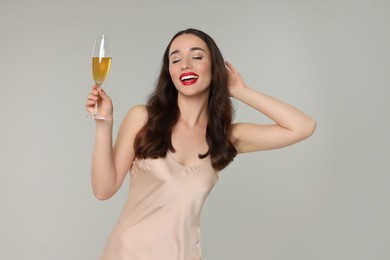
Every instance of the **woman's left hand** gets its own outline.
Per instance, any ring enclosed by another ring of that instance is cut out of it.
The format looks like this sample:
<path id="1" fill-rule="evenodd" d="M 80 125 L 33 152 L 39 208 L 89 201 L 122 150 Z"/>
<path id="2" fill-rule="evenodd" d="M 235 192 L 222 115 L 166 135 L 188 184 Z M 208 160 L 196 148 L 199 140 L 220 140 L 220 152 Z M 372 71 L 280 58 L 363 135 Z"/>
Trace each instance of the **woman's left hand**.
<path id="1" fill-rule="evenodd" d="M 225 63 L 227 68 L 228 74 L 228 86 L 229 92 L 231 97 L 236 97 L 237 92 L 247 87 L 244 81 L 239 73 L 234 67 L 231 63 L 226 61 Z"/>

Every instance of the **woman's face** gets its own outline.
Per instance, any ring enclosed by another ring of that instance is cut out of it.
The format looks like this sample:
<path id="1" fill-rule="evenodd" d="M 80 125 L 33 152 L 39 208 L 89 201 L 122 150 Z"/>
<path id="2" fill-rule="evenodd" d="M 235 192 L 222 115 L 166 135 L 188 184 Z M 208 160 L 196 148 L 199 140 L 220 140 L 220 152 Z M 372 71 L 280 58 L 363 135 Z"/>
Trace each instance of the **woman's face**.
<path id="1" fill-rule="evenodd" d="M 179 93 L 190 96 L 202 93 L 206 90 L 208 90 L 211 82 L 211 59 L 209 50 L 206 43 L 198 37 L 192 34 L 184 34 L 177 37 L 171 44 L 169 52 L 169 71 L 173 82 Z"/>

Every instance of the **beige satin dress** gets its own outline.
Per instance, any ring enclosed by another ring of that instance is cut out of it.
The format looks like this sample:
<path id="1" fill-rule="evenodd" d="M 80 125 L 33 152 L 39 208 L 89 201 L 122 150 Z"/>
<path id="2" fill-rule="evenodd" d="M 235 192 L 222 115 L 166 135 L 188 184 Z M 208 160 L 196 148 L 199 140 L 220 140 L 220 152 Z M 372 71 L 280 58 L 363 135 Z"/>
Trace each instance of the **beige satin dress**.
<path id="1" fill-rule="evenodd" d="M 185 167 L 176 161 L 173 154 L 169 152 L 165 158 L 151 159 L 136 159 L 130 170 L 130 185 L 128 199 L 122 211 L 118 222 L 110 236 L 104 249 L 101 260 L 201 260 L 200 236 L 200 218 L 202 207 L 206 198 L 218 179 L 218 172 L 212 168 L 210 158 L 200 159 L 197 165 Z"/>

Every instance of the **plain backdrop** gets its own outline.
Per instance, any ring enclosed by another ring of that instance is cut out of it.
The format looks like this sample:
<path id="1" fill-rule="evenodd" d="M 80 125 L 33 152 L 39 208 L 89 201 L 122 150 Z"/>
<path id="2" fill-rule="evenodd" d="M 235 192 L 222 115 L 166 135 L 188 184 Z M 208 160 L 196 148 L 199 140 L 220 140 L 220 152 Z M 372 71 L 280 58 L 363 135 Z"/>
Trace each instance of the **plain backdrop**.
<path id="1" fill-rule="evenodd" d="M 111 71 L 104 87 L 114 101 L 115 113 L 114 131 L 115 135 L 123 117 L 130 107 L 144 102 L 154 86 L 164 50 L 170 39 L 178 30 L 194 27 L 205 31 L 214 38 L 226 59 L 233 63 L 250 86 L 298 107 L 317 120 L 317 129 L 312 137 L 296 145 L 278 150 L 239 155 L 221 174 L 220 180 L 206 202 L 202 216 L 202 247 L 204 260 L 345 260 L 390 260 L 390 189 L 389 135 L 390 131 L 390 28 L 390 1 L 301 0 L 179 1 L 83 0 L 79 1 L 35 0 L 0 0 L 0 259 L 9 260 L 31 259 L 42 260 L 97 260 L 126 200 L 129 177 L 113 199 L 102 202 L 93 197 L 90 184 L 90 164 L 95 122 L 85 117 L 84 102 L 92 84 L 91 55 L 95 36 L 101 32 L 110 35 L 113 42 Z M 269 124 L 268 119 L 235 100 L 236 120 Z"/>

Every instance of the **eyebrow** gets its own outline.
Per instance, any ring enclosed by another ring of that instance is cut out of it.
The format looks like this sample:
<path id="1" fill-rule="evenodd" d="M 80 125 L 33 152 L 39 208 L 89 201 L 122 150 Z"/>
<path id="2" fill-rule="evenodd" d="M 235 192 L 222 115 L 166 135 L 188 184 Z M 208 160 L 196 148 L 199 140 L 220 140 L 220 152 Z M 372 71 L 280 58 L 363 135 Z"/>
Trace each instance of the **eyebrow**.
<path id="1" fill-rule="evenodd" d="M 205 52 L 206 52 L 205 50 L 199 47 L 193 47 L 189 50 L 191 51 L 195 51 L 199 50 Z M 180 50 L 176 50 L 172 51 L 169 55 L 169 57 L 173 55 L 174 54 L 180 53 Z"/>

